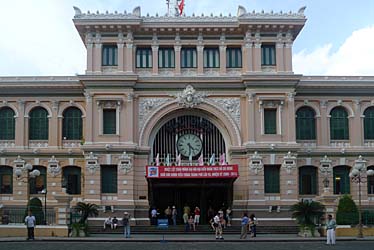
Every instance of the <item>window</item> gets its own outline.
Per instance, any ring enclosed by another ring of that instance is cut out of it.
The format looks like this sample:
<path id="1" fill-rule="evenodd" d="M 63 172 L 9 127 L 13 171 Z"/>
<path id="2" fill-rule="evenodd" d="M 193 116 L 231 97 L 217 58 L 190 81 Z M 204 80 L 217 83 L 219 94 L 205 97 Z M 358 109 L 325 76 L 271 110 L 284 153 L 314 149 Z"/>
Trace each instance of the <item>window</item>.
<path id="1" fill-rule="evenodd" d="M 242 53 L 241 48 L 227 48 L 226 51 L 226 67 L 229 68 L 241 68 L 242 66 Z"/>
<path id="2" fill-rule="evenodd" d="M 298 110 L 296 114 L 296 136 L 297 140 L 315 140 L 316 138 L 315 114 L 315 113 L 312 108 L 308 107 L 303 107 L 299 109 Z"/>
<path id="3" fill-rule="evenodd" d="M 343 107 L 338 107 L 333 109 L 330 113 L 331 116 L 330 121 L 330 136 L 331 140 L 348 140 L 349 138 L 348 116 L 348 115 L 346 111 Z"/>
<path id="4" fill-rule="evenodd" d="M 151 68 L 152 66 L 152 49 L 150 48 L 137 48 L 136 53 L 136 67 L 139 68 Z"/>
<path id="5" fill-rule="evenodd" d="M 5 166 L 0 166 L 0 194 L 12 194 L 13 192 L 13 172 L 11 167 Z"/>
<path id="6" fill-rule="evenodd" d="M 48 117 L 48 112 L 43 108 L 34 108 L 30 113 L 29 124 L 29 139 L 32 140 L 48 140 L 48 131 L 49 127 L 48 122 L 49 122 Z"/>
<path id="7" fill-rule="evenodd" d="M 196 68 L 197 66 L 197 53 L 196 48 L 182 48 L 181 51 L 181 68 Z"/>
<path id="8" fill-rule="evenodd" d="M 37 194 L 47 187 L 46 178 L 46 168 L 42 166 L 33 166 L 33 170 L 36 169 L 40 171 L 40 175 L 34 178 L 30 178 L 29 184 L 30 190 L 30 194 Z"/>
<path id="9" fill-rule="evenodd" d="M 304 166 L 300 168 L 299 169 L 299 194 L 302 195 L 316 195 L 317 193 L 317 169 L 313 166 Z"/>
<path id="10" fill-rule="evenodd" d="M 275 49 L 275 45 L 262 45 L 261 50 L 262 54 L 261 61 L 262 59 L 261 64 L 264 66 L 272 66 L 276 65 L 276 58 Z"/>
<path id="11" fill-rule="evenodd" d="M 116 129 L 116 110 L 114 109 L 104 109 L 103 112 L 103 134 L 116 134 L 117 130 Z"/>
<path id="12" fill-rule="evenodd" d="M 82 138 L 82 112 L 77 108 L 69 108 L 64 111 L 63 116 L 63 139 L 66 140 L 81 140 Z"/>
<path id="13" fill-rule="evenodd" d="M 101 168 L 101 185 L 102 193 L 117 193 L 117 166 L 115 165 L 102 165 Z"/>
<path id="14" fill-rule="evenodd" d="M 367 140 L 374 140 L 374 107 L 370 107 L 366 109 L 364 113 L 364 139 Z"/>
<path id="15" fill-rule="evenodd" d="M 271 165 L 265 165 L 264 169 L 265 193 L 280 193 L 280 183 L 279 166 Z"/>
<path id="16" fill-rule="evenodd" d="M 219 56 L 219 49 L 217 48 L 204 48 L 204 68 L 218 68 L 220 67 Z"/>
<path id="17" fill-rule="evenodd" d="M 175 66 L 175 56 L 174 49 L 172 48 L 161 48 L 158 50 L 159 60 L 159 64 L 158 62 L 159 68 L 174 68 Z"/>
<path id="18" fill-rule="evenodd" d="M 15 117 L 14 119 L 15 114 L 13 110 L 12 109 L 8 107 L 3 107 L 5 108 L 0 109 L 0 140 L 14 140 L 15 138 Z"/>
<path id="19" fill-rule="evenodd" d="M 77 194 L 81 194 L 81 169 L 78 167 L 72 166 L 68 166 L 63 168 L 63 172 L 62 187 L 65 187 L 68 194 L 73 194 L 71 195 Z"/>
<path id="20" fill-rule="evenodd" d="M 118 52 L 117 45 L 103 45 L 102 52 L 102 66 L 117 66 L 118 64 Z"/>
<path id="21" fill-rule="evenodd" d="M 368 194 L 374 194 L 374 176 L 368 176 L 367 179 Z M 366 170 L 374 170 L 374 166 L 370 166 L 366 168 L 368 169 Z"/>
<path id="22" fill-rule="evenodd" d="M 338 167 L 334 167 L 333 171 L 334 185 L 334 194 L 349 194 L 350 192 L 350 186 L 349 171 L 349 167 L 347 166 L 336 166 Z"/>
<path id="23" fill-rule="evenodd" d="M 277 126 L 276 122 L 277 110 L 275 109 L 264 109 L 264 133 L 267 134 L 275 134 L 277 133 L 276 124 Z"/>

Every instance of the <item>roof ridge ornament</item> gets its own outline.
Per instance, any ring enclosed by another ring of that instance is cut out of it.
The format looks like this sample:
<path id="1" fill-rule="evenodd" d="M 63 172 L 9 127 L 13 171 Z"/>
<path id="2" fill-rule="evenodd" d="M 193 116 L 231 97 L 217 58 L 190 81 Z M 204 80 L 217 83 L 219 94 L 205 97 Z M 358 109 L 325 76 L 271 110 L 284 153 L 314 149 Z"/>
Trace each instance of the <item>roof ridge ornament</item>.
<path id="1" fill-rule="evenodd" d="M 78 8 L 79 7 L 73 6 L 73 8 L 75 12 L 75 17 L 80 16 L 82 15 L 82 11 Z"/>
<path id="2" fill-rule="evenodd" d="M 304 14 L 306 7 L 307 6 L 305 6 L 301 7 L 298 11 L 298 14 L 303 15 L 304 15 Z"/>
<path id="3" fill-rule="evenodd" d="M 244 15 L 247 14 L 247 10 L 243 6 L 239 5 L 238 8 L 237 16 L 239 17 Z"/>

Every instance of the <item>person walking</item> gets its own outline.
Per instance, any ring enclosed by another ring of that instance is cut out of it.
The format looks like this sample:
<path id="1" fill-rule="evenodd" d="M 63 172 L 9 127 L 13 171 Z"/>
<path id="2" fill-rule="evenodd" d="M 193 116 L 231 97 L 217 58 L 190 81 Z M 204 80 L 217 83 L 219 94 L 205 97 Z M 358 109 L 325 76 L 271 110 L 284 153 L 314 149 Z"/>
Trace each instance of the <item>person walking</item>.
<path id="1" fill-rule="evenodd" d="M 223 233 L 221 221 L 221 216 L 219 212 L 213 219 L 213 226 L 215 230 L 215 234 L 216 240 L 220 239 L 221 240 L 225 239 L 223 237 Z M 222 212 L 222 216 L 223 218 L 223 214 Z"/>
<path id="2" fill-rule="evenodd" d="M 28 216 L 25 217 L 25 223 L 27 228 L 28 236 L 27 240 L 34 240 L 34 230 L 36 223 L 36 221 L 35 216 L 33 216 L 31 211 L 28 211 Z"/>
<path id="3" fill-rule="evenodd" d="M 232 212 L 231 207 L 228 207 L 226 210 L 226 214 L 227 226 L 230 227 L 231 225 L 232 216 L 231 218 L 232 215 Z"/>
<path id="4" fill-rule="evenodd" d="M 249 223 L 250 227 L 251 237 L 256 237 L 256 228 L 258 221 L 257 223 L 257 219 L 254 214 L 251 214 L 250 217 Z"/>
<path id="5" fill-rule="evenodd" d="M 199 207 L 196 206 L 194 212 L 194 221 L 196 228 L 199 224 L 200 220 L 200 216 L 201 212 Z"/>
<path id="6" fill-rule="evenodd" d="M 124 212 L 124 216 L 122 220 L 122 221 L 124 228 L 124 237 L 126 238 L 130 238 L 130 216 L 128 212 Z"/>
<path id="7" fill-rule="evenodd" d="M 157 211 L 155 207 L 153 207 L 151 211 L 151 225 L 156 225 L 157 223 Z"/>
<path id="8" fill-rule="evenodd" d="M 188 219 L 189 221 L 189 217 L 186 211 L 185 211 L 183 215 L 183 220 L 185 227 L 185 232 L 188 232 L 189 230 L 189 224 Z"/>
<path id="9" fill-rule="evenodd" d="M 173 225 L 176 226 L 177 218 L 177 210 L 175 206 L 173 206 L 172 209 L 172 215 Z"/>
<path id="10" fill-rule="evenodd" d="M 246 212 L 245 214 L 244 212 L 241 222 L 241 232 L 240 239 L 246 239 L 248 231 L 248 229 L 247 231 L 249 219 Z"/>
<path id="11" fill-rule="evenodd" d="M 327 228 L 327 240 L 326 244 L 329 245 L 335 245 L 336 241 L 335 233 L 336 225 L 336 221 L 333 219 L 331 214 L 328 215 Z"/>
<path id="12" fill-rule="evenodd" d="M 172 211 L 169 205 L 164 211 L 165 216 L 168 220 L 168 225 L 172 224 L 171 223 Z"/>

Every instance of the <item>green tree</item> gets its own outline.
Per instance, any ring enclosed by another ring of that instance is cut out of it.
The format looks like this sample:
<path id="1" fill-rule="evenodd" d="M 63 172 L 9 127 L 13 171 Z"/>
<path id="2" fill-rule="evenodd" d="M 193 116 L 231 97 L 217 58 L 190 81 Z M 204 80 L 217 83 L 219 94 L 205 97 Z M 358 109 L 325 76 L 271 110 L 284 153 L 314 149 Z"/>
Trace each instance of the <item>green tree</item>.
<path id="1" fill-rule="evenodd" d="M 357 225 L 359 220 L 358 208 L 353 200 L 350 195 L 345 195 L 340 198 L 336 215 L 336 218 L 337 224 L 344 225 Z"/>
<path id="2" fill-rule="evenodd" d="M 314 201 L 304 200 L 303 200 L 291 206 L 292 217 L 295 218 L 302 230 L 306 229 L 310 230 L 311 233 L 314 237 L 314 233 L 316 225 L 319 221 L 319 219 L 323 216 L 325 208 L 325 207 L 322 203 Z"/>
<path id="3" fill-rule="evenodd" d="M 35 197 L 28 201 L 27 208 L 25 211 L 25 215 L 24 216 L 25 218 L 28 214 L 29 209 L 35 217 L 36 219 L 36 224 L 39 225 L 43 224 L 44 218 L 43 206 L 41 201 L 39 198 Z"/>
<path id="4" fill-rule="evenodd" d="M 98 211 L 98 206 L 95 204 L 80 202 L 79 201 L 75 207 L 75 209 L 76 211 L 81 213 L 81 218 L 79 222 L 81 224 L 86 224 L 88 217 L 92 216 L 94 217 L 98 216 L 99 212 Z"/>

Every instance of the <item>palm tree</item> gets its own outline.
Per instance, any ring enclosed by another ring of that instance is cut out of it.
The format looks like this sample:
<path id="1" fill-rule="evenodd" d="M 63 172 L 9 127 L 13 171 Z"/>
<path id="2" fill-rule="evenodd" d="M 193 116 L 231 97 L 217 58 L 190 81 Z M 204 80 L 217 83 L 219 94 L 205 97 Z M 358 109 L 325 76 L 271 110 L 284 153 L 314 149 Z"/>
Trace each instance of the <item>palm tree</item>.
<path id="1" fill-rule="evenodd" d="M 75 209 L 76 211 L 81 213 L 81 218 L 79 222 L 81 224 L 85 224 L 89 216 L 94 216 L 94 217 L 98 216 L 99 212 L 98 211 L 98 206 L 95 204 L 80 202 L 79 201 L 75 207 Z"/>
<path id="2" fill-rule="evenodd" d="M 314 236 L 315 225 L 323 215 L 324 213 L 325 207 L 322 203 L 314 201 L 304 200 L 301 201 L 291 206 L 292 218 L 296 219 L 298 224 L 300 225 L 302 230 L 309 229 L 312 235 Z"/>

